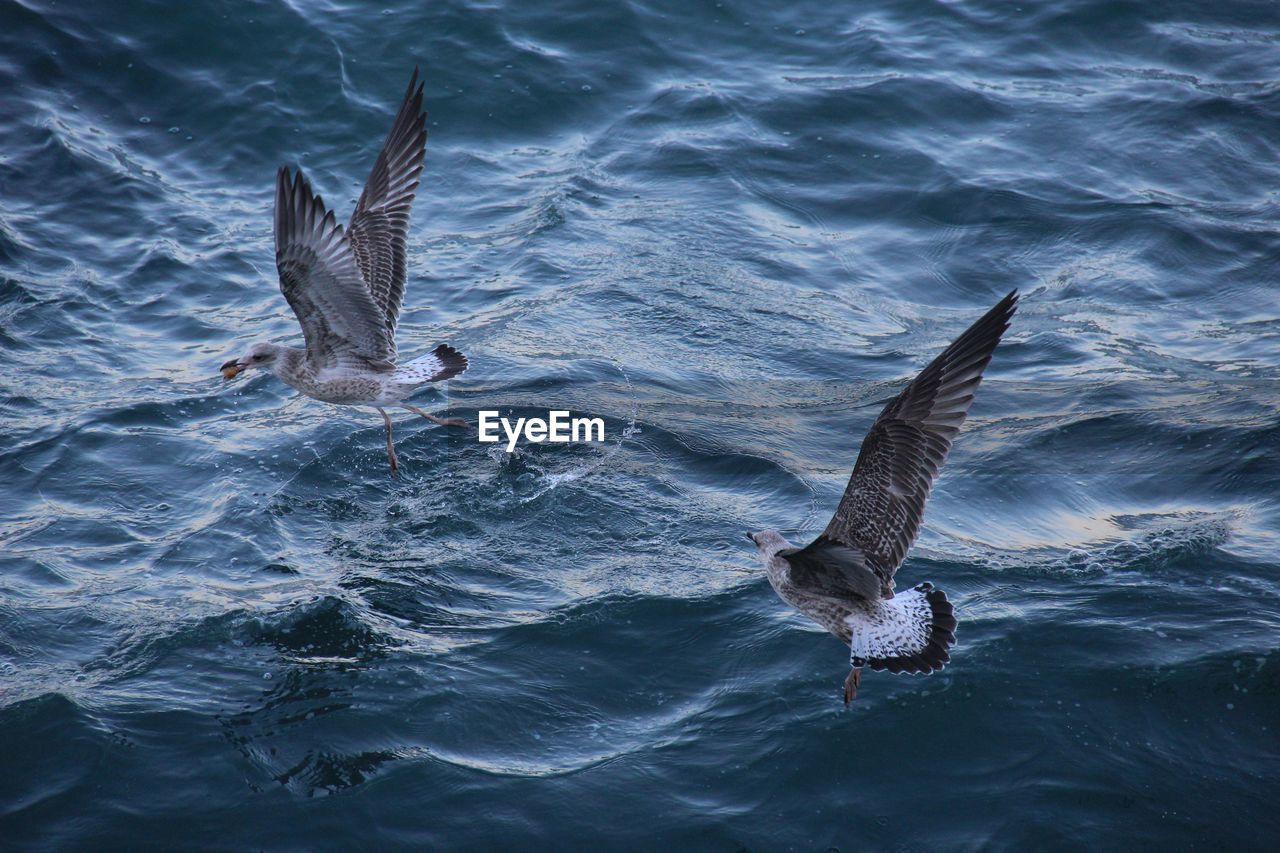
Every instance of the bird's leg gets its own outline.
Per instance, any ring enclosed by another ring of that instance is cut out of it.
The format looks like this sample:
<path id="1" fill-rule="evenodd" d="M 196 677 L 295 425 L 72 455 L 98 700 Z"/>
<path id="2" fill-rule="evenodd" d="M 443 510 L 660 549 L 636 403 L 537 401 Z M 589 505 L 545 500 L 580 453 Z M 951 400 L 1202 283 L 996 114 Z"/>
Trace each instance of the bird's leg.
<path id="1" fill-rule="evenodd" d="M 852 667 L 844 682 L 844 702 L 846 706 L 857 696 L 857 689 L 860 683 L 860 679 L 861 667 Z"/>
<path id="2" fill-rule="evenodd" d="M 383 417 L 386 429 L 386 436 L 387 448 L 391 469 L 391 473 L 393 477 L 397 474 L 398 462 L 393 444 L 392 433 L 392 422 L 388 413 L 383 408 L 376 408 Z"/>
<path id="3" fill-rule="evenodd" d="M 435 423 L 446 426 L 462 427 L 467 425 L 466 420 L 461 418 L 442 418 L 430 414 L 417 407 L 406 404 L 399 404 L 403 408 L 417 414 Z"/>

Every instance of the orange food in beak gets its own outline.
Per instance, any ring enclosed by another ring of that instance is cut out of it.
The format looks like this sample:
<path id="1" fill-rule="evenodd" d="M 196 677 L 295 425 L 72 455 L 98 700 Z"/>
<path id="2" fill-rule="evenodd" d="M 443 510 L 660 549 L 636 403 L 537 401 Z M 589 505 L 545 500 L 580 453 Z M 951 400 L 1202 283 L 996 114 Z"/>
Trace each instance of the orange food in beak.
<path id="1" fill-rule="evenodd" d="M 231 380 L 244 370 L 236 361 L 232 360 L 224 364 L 220 369 L 224 379 Z"/>

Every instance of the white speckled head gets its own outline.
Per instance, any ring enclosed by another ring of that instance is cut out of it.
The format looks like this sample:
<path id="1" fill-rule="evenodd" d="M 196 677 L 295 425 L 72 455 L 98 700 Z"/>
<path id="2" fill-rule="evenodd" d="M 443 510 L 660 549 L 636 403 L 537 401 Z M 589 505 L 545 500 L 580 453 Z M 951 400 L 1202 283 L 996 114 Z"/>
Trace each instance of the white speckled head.
<path id="1" fill-rule="evenodd" d="M 776 529 L 746 534 L 758 548 L 766 563 L 780 550 L 792 546 Z"/>
<path id="2" fill-rule="evenodd" d="M 233 378 L 241 372 L 250 368 L 271 366 L 275 361 L 281 348 L 274 344 L 267 342 L 254 342 L 248 349 L 243 357 L 226 362 L 220 368 L 224 378 L 229 379 Z"/>

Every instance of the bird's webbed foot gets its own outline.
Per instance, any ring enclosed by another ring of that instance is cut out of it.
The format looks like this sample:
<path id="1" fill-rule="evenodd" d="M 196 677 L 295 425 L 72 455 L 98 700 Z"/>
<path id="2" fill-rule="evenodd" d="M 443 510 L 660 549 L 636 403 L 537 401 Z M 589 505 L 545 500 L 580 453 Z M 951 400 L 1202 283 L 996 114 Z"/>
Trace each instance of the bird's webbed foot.
<path id="1" fill-rule="evenodd" d="M 848 706 L 853 699 L 856 698 L 858 688 L 860 684 L 861 667 L 852 667 L 844 682 L 843 696 L 845 705 Z"/>

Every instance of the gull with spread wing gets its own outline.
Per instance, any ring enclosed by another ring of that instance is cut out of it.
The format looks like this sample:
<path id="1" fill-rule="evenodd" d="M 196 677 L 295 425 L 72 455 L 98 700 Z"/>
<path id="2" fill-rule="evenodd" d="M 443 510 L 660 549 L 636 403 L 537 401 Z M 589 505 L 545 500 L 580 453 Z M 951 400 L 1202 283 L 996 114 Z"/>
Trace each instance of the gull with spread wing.
<path id="1" fill-rule="evenodd" d="M 264 367 L 307 397 L 334 404 L 372 406 L 383 416 L 392 475 L 398 468 L 387 407 L 398 406 L 444 426 L 464 426 L 465 420 L 440 418 L 404 402 L 424 384 L 449 379 L 468 368 L 466 356 L 444 343 L 425 356 L 397 365 L 395 334 L 406 283 L 406 239 L 411 207 L 423 167 L 426 137 L 423 92 L 416 67 L 400 107 L 347 227 L 338 224 L 334 214 L 313 191 L 300 169 L 292 177 L 287 166 L 278 171 L 275 201 L 276 263 L 282 292 L 302 327 L 305 349 L 264 342 L 253 343 L 242 357 L 224 363 L 220 370 L 228 381 L 246 369 Z"/>
<path id="2" fill-rule="evenodd" d="M 1014 290 L 977 321 L 886 405 L 864 440 L 847 487 L 831 521 L 819 537 L 803 548 L 794 547 L 776 530 L 748 534 L 766 562 L 768 579 L 779 597 L 833 633 L 850 647 L 850 671 L 844 682 L 845 704 L 855 698 L 863 666 L 895 673 L 932 673 L 950 661 L 948 649 L 954 644 L 957 621 L 945 593 L 926 582 L 895 596 L 894 575 L 916 539 L 931 488 L 965 419 L 984 370 L 1016 310 L 1018 295 Z"/>

